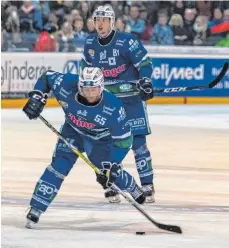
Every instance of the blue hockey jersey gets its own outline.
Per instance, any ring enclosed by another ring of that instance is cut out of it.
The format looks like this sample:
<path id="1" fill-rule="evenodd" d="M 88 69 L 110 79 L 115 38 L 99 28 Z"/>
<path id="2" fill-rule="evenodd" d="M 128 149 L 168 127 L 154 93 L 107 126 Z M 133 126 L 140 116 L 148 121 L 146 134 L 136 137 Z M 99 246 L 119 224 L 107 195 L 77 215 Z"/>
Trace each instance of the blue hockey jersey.
<path id="1" fill-rule="evenodd" d="M 83 57 L 81 61 L 81 67 L 90 66 L 95 66 L 100 68 L 103 72 L 105 80 L 105 88 L 114 94 L 119 97 L 125 97 L 129 96 L 138 95 L 139 93 L 136 87 L 136 83 L 140 78 L 145 77 L 151 78 L 152 70 L 152 62 L 148 55 L 146 50 L 142 44 L 135 35 L 127 33 L 115 32 L 113 37 L 109 44 L 105 45 L 101 45 L 98 39 L 98 35 L 95 33 L 88 36 L 85 42 Z"/>
<path id="2" fill-rule="evenodd" d="M 62 107 L 65 114 L 66 122 L 70 124 L 75 131 L 83 136 L 93 140 L 107 140 L 113 144 L 113 148 L 111 158 L 112 162 L 120 163 L 127 153 L 131 146 L 133 140 L 129 125 L 126 122 L 126 113 L 120 100 L 112 94 L 104 90 L 102 94 L 101 102 L 94 106 L 86 106 L 77 101 L 79 75 L 72 74 L 63 74 L 49 70 L 41 75 L 34 87 L 34 90 L 40 91 L 44 93 L 48 93 L 52 90 L 57 100 Z"/>

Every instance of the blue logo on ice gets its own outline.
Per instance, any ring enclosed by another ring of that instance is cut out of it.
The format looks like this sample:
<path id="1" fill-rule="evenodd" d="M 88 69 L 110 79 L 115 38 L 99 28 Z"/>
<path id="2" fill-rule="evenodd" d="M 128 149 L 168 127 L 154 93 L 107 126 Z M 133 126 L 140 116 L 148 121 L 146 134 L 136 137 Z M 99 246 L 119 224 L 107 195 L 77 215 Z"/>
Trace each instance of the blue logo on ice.
<path id="1" fill-rule="evenodd" d="M 70 61 L 67 61 L 64 67 L 63 72 L 64 73 L 78 74 L 78 61 L 73 61 L 74 60 Z"/>

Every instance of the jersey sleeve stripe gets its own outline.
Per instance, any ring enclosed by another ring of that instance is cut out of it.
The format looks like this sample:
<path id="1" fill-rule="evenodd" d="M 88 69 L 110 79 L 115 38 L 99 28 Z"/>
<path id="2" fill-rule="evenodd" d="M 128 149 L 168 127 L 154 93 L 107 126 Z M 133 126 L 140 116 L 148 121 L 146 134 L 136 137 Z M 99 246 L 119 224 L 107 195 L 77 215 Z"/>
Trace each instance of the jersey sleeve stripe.
<path id="1" fill-rule="evenodd" d="M 88 62 L 85 57 L 86 56 L 82 55 L 82 59 L 89 65 L 92 65 L 92 63 Z"/>
<path id="2" fill-rule="evenodd" d="M 113 139 L 124 139 L 131 136 L 131 131 L 129 131 L 129 132 L 124 134 L 120 136 L 112 136 Z"/>
<path id="3" fill-rule="evenodd" d="M 148 54 L 147 54 L 137 63 L 133 65 L 136 67 L 138 67 L 142 62 L 143 61 L 147 59 L 148 58 Z"/>

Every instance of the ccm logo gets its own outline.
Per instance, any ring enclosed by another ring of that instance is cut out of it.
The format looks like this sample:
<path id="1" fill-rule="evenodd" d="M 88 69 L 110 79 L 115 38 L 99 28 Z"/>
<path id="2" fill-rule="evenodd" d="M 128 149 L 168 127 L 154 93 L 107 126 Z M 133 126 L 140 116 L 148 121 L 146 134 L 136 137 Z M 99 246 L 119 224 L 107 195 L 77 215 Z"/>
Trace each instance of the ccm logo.
<path id="1" fill-rule="evenodd" d="M 168 88 L 163 91 L 165 92 L 173 92 L 186 91 L 187 87 L 178 87 L 176 88 Z"/>

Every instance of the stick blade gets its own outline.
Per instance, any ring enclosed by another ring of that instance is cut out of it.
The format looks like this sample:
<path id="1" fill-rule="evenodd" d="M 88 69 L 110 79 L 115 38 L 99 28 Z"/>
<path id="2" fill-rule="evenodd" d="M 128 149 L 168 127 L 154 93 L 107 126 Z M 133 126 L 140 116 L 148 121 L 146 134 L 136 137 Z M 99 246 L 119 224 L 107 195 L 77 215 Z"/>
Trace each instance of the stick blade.
<path id="1" fill-rule="evenodd" d="M 225 75 L 228 68 L 228 62 L 224 63 L 224 64 L 223 68 L 218 76 L 209 84 L 209 88 L 213 88 L 215 85 L 219 83 L 219 82 L 224 76 Z"/>
<path id="2" fill-rule="evenodd" d="M 172 232 L 182 234 L 182 230 L 179 226 L 171 225 L 167 225 L 159 223 L 157 223 L 158 228 Z"/>

